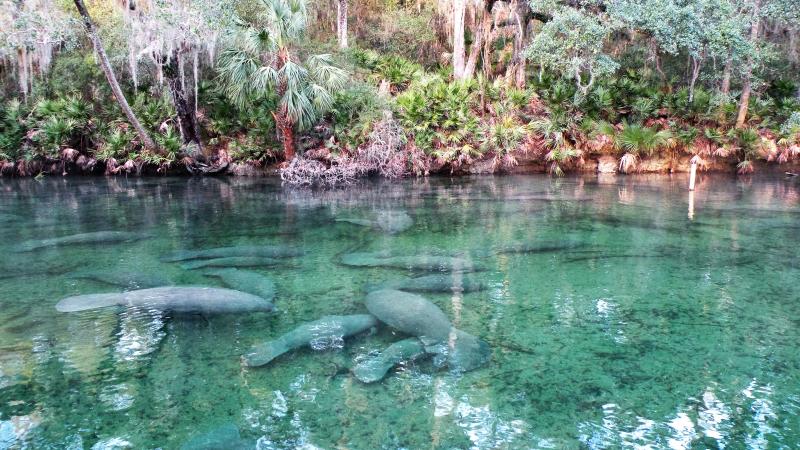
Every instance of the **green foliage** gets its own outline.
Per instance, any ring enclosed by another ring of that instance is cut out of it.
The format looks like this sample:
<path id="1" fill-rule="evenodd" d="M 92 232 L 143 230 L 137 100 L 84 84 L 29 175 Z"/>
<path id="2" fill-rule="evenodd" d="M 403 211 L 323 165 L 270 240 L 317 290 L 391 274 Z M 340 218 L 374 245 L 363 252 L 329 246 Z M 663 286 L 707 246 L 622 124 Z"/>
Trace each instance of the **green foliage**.
<path id="1" fill-rule="evenodd" d="M 167 92 L 163 92 L 160 97 L 153 97 L 144 92 L 138 92 L 133 101 L 131 106 L 137 116 L 144 126 L 153 131 L 157 131 L 166 122 L 170 121 L 175 114 L 174 108 Z"/>
<path id="2" fill-rule="evenodd" d="M 482 127 L 479 135 L 480 149 L 482 153 L 491 151 L 498 155 L 507 154 L 517 149 L 528 133 L 529 129 L 526 125 L 520 124 L 516 118 L 510 115 L 504 115 L 497 120 Z"/>
<path id="3" fill-rule="evenodd" d="M 385 101 L 378 97 L 377 93 L 373 87 L 362 83 L 356 83 L 336 93 L 330 115 L 332 119 L 334 128 L 334 135 L 337 141 L 354 148 L 364 143 L 371 130 L 374 123 L 382 118 L 382 112 L 388 108 Z"/>
<path id="4" fill-rule="evenodd" d="M 412 62 L 405 58 L 395 55 L 383 55 L 371 50 L 367 50 L 358 48 L 353 48 L 348 51 L 349 58 L 358 66 L 371 72 L 369 78 L 376 84 L 385 81 L 389 83 L 390 92 L 397 92 L 405 90 L 412 81 L 419 79 L 423 72 L 422 67 L 418 64 Z"/>
<path id="5" fill-rule="evenodd" d="M 792 113 L 790 117 L 785 121 L 781 127 L 780 131 L 784 136 L 793 135 L 800 133 L 800 110 Z"/>
<path id="6" fill-rule="evenodd" d="M 119 129 L 117 129 L 107 135 L 104 143 L 96 154 L 97 159 L 101 161 L 107 160 L 111 158 L 117 159 L 121 159 L 127 156 L 129 152 L 133 150 L 133 144 L 134 136 L 132 132 Z"/>
<path id="7" fill-rule="evenodd" d="M 639 156 L 643 154 L 651 156 L 658 150 L 668 146 L 673 137 L 672 133 L 667 130 L 659 130 L 639 124 L 631 124 L 623 127 L 622 131 L 616 136 L 616 141 L 618 148 L 633 155 Z"/>
<path id="8" fill-rule="evenodd" d="M 749 161 L 753 159 L 757 156 L 758 151 L 761 141 L 761 137 L 756 129 L 746 127 L 739 129 L 733 129 L 728 133 L 728 137 L 732 142 L 736 149 L 741 153 L 743 161 Z"/>
<path id="9" fill-rule="evenodd" d="M 24 117 L 25 112 L 21 103 L 17 100 L 10 100 L 0 106 L 0 160 L 15 160 L 19 158 L 23 139 L 27 132 L 27 128 Z"/>
<path id="10" fill-rule="evenodd" d="M 585 96 L 597 79 L 613 74 L 620 65 L 604 52 L 604 46 L 615 27 L 614 23 L 573 8 L 565 7 L 553 10 L 548 8 L 548 13 L 552 13 L 552 20 L 548 21 L 536 35 L 527 51 L 529 57 L 543 68 L 560 74 L 565 78 L 574 80 L 576 86 Z M 531 5 L 535 8 L 543 6 L 534 1 Z"/>
<path id="11" fill-rule="evenodd" d="M 407 91 L 397 97 L 396 102 L 399 109 L 399 120 L 415 137 L 417 146 L 429 153 L 439 147 L 451 147 L 465 144 L 478 129 L 478 120 L 473 110 L 476 85 L 475 81 L 462 81 L 446 82 L 440 77 L 434 76 L 411 85 Z"/>

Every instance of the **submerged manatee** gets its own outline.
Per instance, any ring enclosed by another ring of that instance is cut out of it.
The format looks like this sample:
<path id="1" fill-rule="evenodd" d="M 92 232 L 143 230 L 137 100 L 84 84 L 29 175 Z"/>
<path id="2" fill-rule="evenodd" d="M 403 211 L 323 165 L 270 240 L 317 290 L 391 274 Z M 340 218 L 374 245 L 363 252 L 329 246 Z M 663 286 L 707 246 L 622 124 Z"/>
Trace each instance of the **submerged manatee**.
<path id="1" fill-rule="evenodd" d="M 266 245 L 264 246 L 239 246 L 215 248 L 200 250 L 183 250 L 172 253 L 162 258 L 163 262 L 176 262 L 197 259 L 224 258 L 233 257 L 256 257 L 279 258 L 287 258 L 299 256 L 303 254 L 302 250 L 289 246 L 273 245 L 275 246 Z"/>
<path id="2" fill-rule="evenodd" d="M 131 290 L 163 286 L 167 286 L 171 284 L 170 280 L 158 274 L 147 273 L 143 273 L 132 271 L 105 271 L 81 270 L 66 274 L 67 277 L 75 279 L 84 279 L 116 286 Z"/>
<path id="3" fill-rule="evenodd" d="M 248 353 L 243 356 L 245 364 L 252 367 L 264 365 L 286 352 L 308 345 L 314 347 L 331 340 L 342 338 L 357 334 L 376 326 L 378 322 L 376 318 L 368 314 L 361 314 L 357 315 L 337 316 L 325 316 L 318 320 L 304 324 L 272 341 L 253 346 Z"/>
<path id="4" fill-rule="evenodd" d="M 384 289 L 392 289 L 416 292 L 475 292 L 485 289 L 485 285 L 473 277 L 467 276 L 457 276 L 454 274 L 435 274 L 424 276 L 400 280 L 392 280 L 377 284 L 368 284 L 365 290 L 370 291 Z"/>
<path id="5" fill-rule="evenodd" d="M 423 254 L 411 256 L 394 256 L 383 253 L 372 253 L 358 252 L 343 255 L 341 260 L 344 265 L 356 267 L 385 267 L 424 271 L 463 272 L 472 272 L 485 270 L 484 266 L 472 262 L 466 259 L 455 257 Z"/>
<path id="6" fill-rule="evenodd" d="M 236 267 L 268 267 L 286 263 L 276 259 L 265 257 L 253 257 L 243 256 L 241 257 L 230 257 L 210 259 L 206 259 L 185 263 L 180 266 L 184 269 L 191 270 L 195 269 L 213 267 L 235 268 Z"/>
<path id="7" fill-rule="evenodd" d="M 425 342 L 443 342 L 447 340 L 452 326 L 444 312 L 431 302 L 421 296 L 396 290 L 385 289 L 371 292 L 367 296 L 365 302 L 368 311 L 382 322 L 398 330 L 410 335 L 418 337 Z"/>
<path id="8" fill-rule="evenodd" d="M 69 297 L 57 302 L 56 309 L 61 312 L 73 312 L 113 306 L 139 306 L 178 313 L 220 314 L 229 313 L 256 312 L 270 312 L 274 310 L 274 306 L 271 302 L 251 294 L 229 289 L 192 286 L 183 286 L 179 287 L 162 287 L 137 290 L 120 293 L 92 294 Z"/>
<path id="9" fill-rule="evenodd" d="M 13 248 L 14 252 L 23 252 L 32 251 L 44 248 L 69 245 L 90 244 L 108 243 L 149 238 L 153 236 L 147 233 L 140 233 L 117 231 L 101 231 L 99 232 L 83 233 L 55 238 L 36 240 L 31 240 L 23 242 Z"/>
<path id="10" fill-rule="evenodd" d="M 374 219 L 340 218 L 335 220 L 338 222 L 344 222 L 362 226 L 374 228 L 390 234 L 398 233 L 404 231 L 413 226 L 413 220 L 406 212 L 388 211 L 381 211 L 376 214 Z"/>
<path id="11" fill-rule="evenodd" d="M 387 372 L 400 363 L 418 358 L 426 354 L 425 346 L 418 338 L 414 337 L 399 341 L 389 346 L 377 356 L 369 357 L 358 364 L 353 370 L 354 375 L 360 382 L 369 383 L 379 381 L 385 377 Z"/>
<path id="12" fill-rule="evenodd" d="M 204 271 L 204 275 L 209 276 L 219 277 L 228 287 L 253 294 L 270 301 L 275 297 L 275 285 L 270 279 L 256 272 L 231 268 L 223 268 L 221 269 L 215 269 Z"/>
<path id="13" fill-rule="evenodd" d="M 528 254 L 543 253 L 549 253 L 566 251 L 585 248 L 585 244 L 570 242 L 565 243 L 523 243 L 507 245 L 498 249 L 496 253 L 524 253 Z"/>
<path id="14" fill-rule="evenodd" d="M 421 296 L 396 290 L 384 289 L 369 293 L 365 301 L 367 309 L 382 322 L 400 331 L 417 337 L 425 344 L 427 352 L 440 354 L 446 361 L 452 371 L 466 371 L 474 369 L 488 362 L 491 356 L 491 349 L 487 343 L 472 335 L 453 327 L 443 312 L 435 305 Z"/>

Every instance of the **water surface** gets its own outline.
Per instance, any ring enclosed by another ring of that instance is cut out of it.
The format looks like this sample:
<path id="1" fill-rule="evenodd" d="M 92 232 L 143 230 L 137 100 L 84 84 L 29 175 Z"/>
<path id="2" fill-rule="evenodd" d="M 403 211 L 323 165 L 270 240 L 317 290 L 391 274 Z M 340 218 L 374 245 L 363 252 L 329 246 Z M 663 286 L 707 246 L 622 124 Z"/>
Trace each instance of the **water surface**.
<path id="1" fill-rule="evenodd" d="M 704 177 L 690 202 L 685 176 L 551 178 L 534 176 L 415 180 L 320 192 L 282 188 L 276 180 L 252 179 L 89 178 L 0 181 L 0 448 L 177 448 L 212 435 L 245 448 L 276 449 L 305 448 L 475 448 L 799 448 L 800 439 L 800 262 L 795 251 L 800 222 L 800 184 L 780 179 Z M 353 364 L 404 337 L 384 327 L 367 334 L 284 355 L 263 368 L 244 368 L 239 358 L 248 348 L 324 315 L 364 313 L 365 284 L 423 274 L 388 268 L 354 268 L 339 264 L 342 254 L 353 252 L 456 255 L 489 267 L 474 275 L 489 286 L 483 292 L 426 294 L 458 327 L 489 342 L 494 354 L 486 367 L 455 375 L 424 361 L 403 365 L 379 383 L 364 385 L 350 375 Z M 177 285 L 222 286 L 219 280 L 159 259 L 171 251 L 248 244 L 283 244 L 305 249 L 305 256 L 260 271 L 276 282 L 279 313 L 179 318 L 151 310 L 111 308 L 67 314 L 54 310 L 59 298 L 122 289 L 68 275 L 77 270 L 108 270 L 157 274 Z M 153 233 L 153 238 L 112 244 L 63 246 L 24 253 L 10 252 L 20 241 L 107 230 Z M 414 220 L 410 229 L 392 234 L 335 219 L 368 217 L 380 211 L 405 212 Z M 497 252 L 525 245 L 550 249 L 542 252 Z"/>

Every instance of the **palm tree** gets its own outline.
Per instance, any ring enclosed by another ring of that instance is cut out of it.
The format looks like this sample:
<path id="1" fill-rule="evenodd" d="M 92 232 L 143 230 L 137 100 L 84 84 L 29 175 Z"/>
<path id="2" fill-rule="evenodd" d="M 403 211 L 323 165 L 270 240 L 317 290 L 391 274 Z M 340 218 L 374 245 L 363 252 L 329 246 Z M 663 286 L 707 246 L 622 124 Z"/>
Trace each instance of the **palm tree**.
<path id="1" fill-rule="evenodd" d="M 639 124 L 624 125 L 623 129 L 616 137 L 616 146 L 626 152 L 620 160 L 620 168 L 623 172 L 627 173 L 634 167 L 639 156 L 642 152 L 650 156 L 660 149 L 669 146 L 673 141 L 673 134 L 668 130 L 658 130 L 653 127 L 649 127 Z"/>
<path id="2" fill-rule="evenodd" d="M 312 125 L 322 113 L 330 109 L 333 101 L 332 91 L 342 87 L 347 77 L 346 72 L 332 64 L 332 58 L 330 54 L 311 55 L 302 64 L 295 59 L 295 47 L 301 40 L 307 24 L 307 12 L 304 0 L 259 0 L 264 9 L 259 20 L 260 26 L 245 24 L 234 36 L 235 44 L 223 52 L 219 65 L 219 70 L 225 92 L 238 106 L 243 107 L 252 101 L 275 93 L 279 99 L 277 109 L 272 113 L 278 130 L 281 135 L 285 159 L 289 161 L 295 157 L 295 127 L 301 130 Z"/>

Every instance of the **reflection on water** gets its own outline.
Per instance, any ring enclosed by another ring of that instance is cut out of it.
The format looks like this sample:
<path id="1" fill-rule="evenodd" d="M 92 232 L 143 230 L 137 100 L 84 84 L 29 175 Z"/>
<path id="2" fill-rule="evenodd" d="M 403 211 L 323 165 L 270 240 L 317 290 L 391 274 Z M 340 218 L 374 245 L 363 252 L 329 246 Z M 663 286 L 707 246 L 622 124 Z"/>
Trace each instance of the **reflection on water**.
<path id="1" fill-rule="evenodd" d="M 266 449 L 323 448 L 510 448 L 800 448 L 800 284 L 800 266 L 794 246 L 800 226 L 800 186 L 782 179 L 703 177 L 690 197 L 682 177 L 643 176 L 567 178 L 527 177 L 412 180 L 327 191 L 284 189 L 273 179 L 90 179 L 0 180 L 0 395 L 0 448 L 191 448 L 201 442 L 227 442 L 230 448 Z M 401 363 L 381 382 L 363 385 L 350 374 L 355 365 L 407 336 L 385 327 L 345 339 L 333 329 L 303 349 L 287 353 L 261 368 L 244 368 L 240 358 L 249 348 L 326 315 L 364 314 L 365 286 L 399 282 L 425 283 L 421 295 L 435 303 L 455 326 L 490 343 L 493 359 L 483 367 L 459 375 L 441 369 L 431 357 Z M 56 301 L 67 296 L 123 290 L 140 279 L 222 287 L 222 280 L 161 260 L 175 251 L 250 245 L 283 245 L 306 251 L 268 268 L 249 268 L 275 282 L 276 315 L 180 316 L 145 308 L 109 308 L 66 314 L 55 312 Z M 154 234 L 155 238 L 128 242 L 54 246 L 18 255 L 9 251 L 21 242 L 104 230 Z M 463 262 L 485 270 L 466 274 L 453 265 Z M 361 254 L 359 264 L 342 265 L 343 255 Z M 450 279 L 422 278 L 432 271 Z M 465 289 L 466 282 L 482 284 L 482 289 Z"/>

